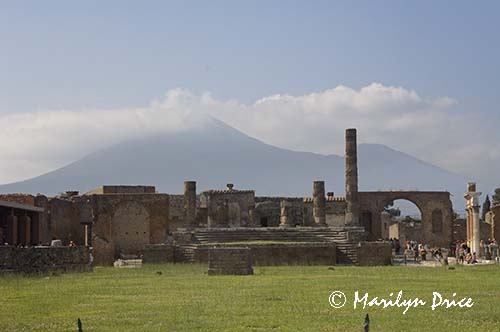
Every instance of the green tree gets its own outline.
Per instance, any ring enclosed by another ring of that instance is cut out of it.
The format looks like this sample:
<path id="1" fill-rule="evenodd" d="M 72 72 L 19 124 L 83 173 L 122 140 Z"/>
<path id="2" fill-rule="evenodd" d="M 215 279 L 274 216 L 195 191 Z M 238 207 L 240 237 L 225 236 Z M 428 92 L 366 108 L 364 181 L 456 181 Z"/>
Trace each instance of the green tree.
<path id="1" fill-rule="evenodd" d="M 490 211 L 491 205 L 491 203 L 488 195 L 487 195 L 484 202 L 482 206 L 482 213 L 481 217 L 483 221 L 486 220 L 486 214 Z"/>

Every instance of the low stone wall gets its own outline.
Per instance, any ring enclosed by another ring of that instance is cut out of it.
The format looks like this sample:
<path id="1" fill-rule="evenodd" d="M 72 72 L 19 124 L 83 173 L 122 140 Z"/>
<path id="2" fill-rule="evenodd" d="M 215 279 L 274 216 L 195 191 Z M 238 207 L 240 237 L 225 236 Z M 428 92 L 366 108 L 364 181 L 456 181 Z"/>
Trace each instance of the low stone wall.
<path id="1" fill-rule="evenodd" d="M 256 266 L 277 266 L 300 265 L 336 265 L 336 248 L 334 243 L 306 243 L 302 244 L 245 244 L 240 247 L 250 249 L 252 264 Z M 205 263 L 209 261 L 209 251 L 214 246 L 198 246 L 194 253 L 194 261 L 198 263 Z M 215 248 L 224 248 L 228 246 L 235 247 L 235 245 L 228 244 L 227 246 L 219 245 Z"/>
<path id="2" fill-rule="evenodd" d="M 90 259 L 91 249 L 82 246 L 78 247 L 30 247 L 26 248 L 10 246 L 0 246 L 0 272 L 31 273 L 40 273 L 52 271 L 73 272 L 86 272 L 92 270 Z"/>
<path id="3" fill-rule="evenodd" d="M 359 242 L 357 249 L 357 257 L 358 265 L 363 266 L 391 265 L 392 257 L 392 250 L 390 244 L 385 242 Z"/>
<path id="4" fill-rule="evenodd" d="M 154 245 L 146 245 L 143 251 L 142 263 L 147 264 L 154 264 L 174 262 L 174 256 L 175 248 L 173 245 L 161 244 Z"/>
<path id="5" fill-rule="evenodd" d="M 209 261 L 208 274 L 211 275 L 249 275 L 253 274 L 251 252 L 249 248 L 221 247 L 210 248 L 208 252 Z"/>

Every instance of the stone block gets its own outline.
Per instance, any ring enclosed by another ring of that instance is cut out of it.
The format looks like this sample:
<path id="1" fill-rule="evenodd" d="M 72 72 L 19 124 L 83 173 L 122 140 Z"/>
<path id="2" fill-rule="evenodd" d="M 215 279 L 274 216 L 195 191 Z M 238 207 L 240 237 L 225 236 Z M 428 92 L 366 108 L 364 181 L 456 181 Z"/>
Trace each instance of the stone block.
<path id="1" fill-rule="evenodd" d="M 209 262 L 208 275 L 249 275 L 253 274 L 252 262 L 251 259 L 251 251 L 249 248 L 221 247 L 209 249 Z"/>

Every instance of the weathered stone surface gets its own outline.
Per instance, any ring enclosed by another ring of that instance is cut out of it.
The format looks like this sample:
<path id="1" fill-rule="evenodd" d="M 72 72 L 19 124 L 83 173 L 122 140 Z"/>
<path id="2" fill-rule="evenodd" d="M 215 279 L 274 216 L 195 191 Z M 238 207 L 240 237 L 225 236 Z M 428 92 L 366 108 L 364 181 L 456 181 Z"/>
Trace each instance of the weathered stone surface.
<path id="1" fill-rule="evenodd" d="M 305 243 L 303 244 L 245 244 L 245 248 L 249 249 L 251 253 L 251 260 L 253 265 L 258 266 L 278 266 L 301 265 L 336 265 L 336 247 L 334 243 Z M 213 246 L 198 246 L 194 254 L 195 261 L 199 263 L 206 263 L 209 259 L 209 253 Z M 229 243 L 227 246 L 220 245 L 216 248 L 235 247 Z"/>
<path id="2" fill-rule="evenodd" d="M 346 146 L 346 154 L 345 158 L 346 162 L 345 176 L 346 190 L 346 200 L 347 204 L 345 221 L 347 225 L 359 225 L 359 210 L 358 187 L 358 176 L 357 153 L 357 130 L 352 128 L 346 130 L 345 140 Z"/>
<path id="3" fill-rule="evenodd" d="M 174 245 L 160 244 L 156 244 L 154 245 L 146 245 L 146 246 L 143 252 L 142 262 L 145 264 L 174 263 L 174 249 L 175 249 Z"/>
<path id="4" fill-rule="evenodd" d="M 363 266 L 391 265 L 392 255 L 392 250 L 390 244 L 385 242 L 359 242 L 357 249 L 357 259 L 358 265 Z"/>
<path id="5" fill-rule="evenodd" d="M 326 206 L 325 189 L 325 185 L 324 181 L 314 181 L 313 188 L 313 213 L 314 221 L 315 225 L 320 226 L 326 226 Z"/>
<path id="6" fill-rule="evenodd" d="M 224 247 L 219 247 L 215 248 L 210 248 L 208 252 L 208 260 L 209 264 L 208 271 L 208 275 L 249 275 L 253 274 L 253 271 L 251 257 L 251 252 L 249 248 Z"/>
<path id="7" fill-rule="evenodd" d="M 27 248 L 8 246 L 0 246 L 0 272 L 33 273 L 47 272 L 52 271 L 75 272 L 86 272 L 92 270 L 90 258 L 91 250 L 86 247 L 27 247 Z"/>

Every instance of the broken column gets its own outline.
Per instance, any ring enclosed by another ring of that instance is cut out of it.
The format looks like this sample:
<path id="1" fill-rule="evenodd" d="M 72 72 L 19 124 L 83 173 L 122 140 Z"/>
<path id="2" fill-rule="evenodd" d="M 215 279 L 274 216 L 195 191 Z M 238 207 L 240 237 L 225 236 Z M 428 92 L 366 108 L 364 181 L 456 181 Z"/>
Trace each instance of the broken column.
<path id="1" fill-rule="evenodd" d="M 325 186 L 324 181 L 314 181 L 313 188 L 313 214 L 315 226 L 326 226 L 326 207 L 325 190 Z"/>
<path id="2" fill-rule="evenodd" d="M 346 180 L 346 201 L 347 205 L 346 210 L 346 225 L 359 225 L 359 207 L 358 184 L 357 150 L 357 130 L 352 128 L 346 130 Z"/>
<path id="3" fill-rule="evenodd" d="M 187 228 L 194 228 L 197 226 L 196 223 L 196 181 L 185 181 L 184 184 L 184 223 Z"/>
<path id="4" fill-rule="evenodd" d="M 292 227 L 294 226 L 294 222 L 293 217 L 291 214 L 293 207 L 292 203 L 285 200 L 281 200 L 280 205 L 280 227 Z"/>
<path id="5" fill-rule="evenodd" d="M 468 184 L 468 192 L 464 196 L 466 200 L 466 208 L 468 227 L 469 230 L 467 235 L 468 237 L 467 239 L 471 248 L 472 253 L 479 255 L 480 249 L 480 204 L 479 197 L 482 193 L 476 191 L 476 184 L 472 182 Z"/>

